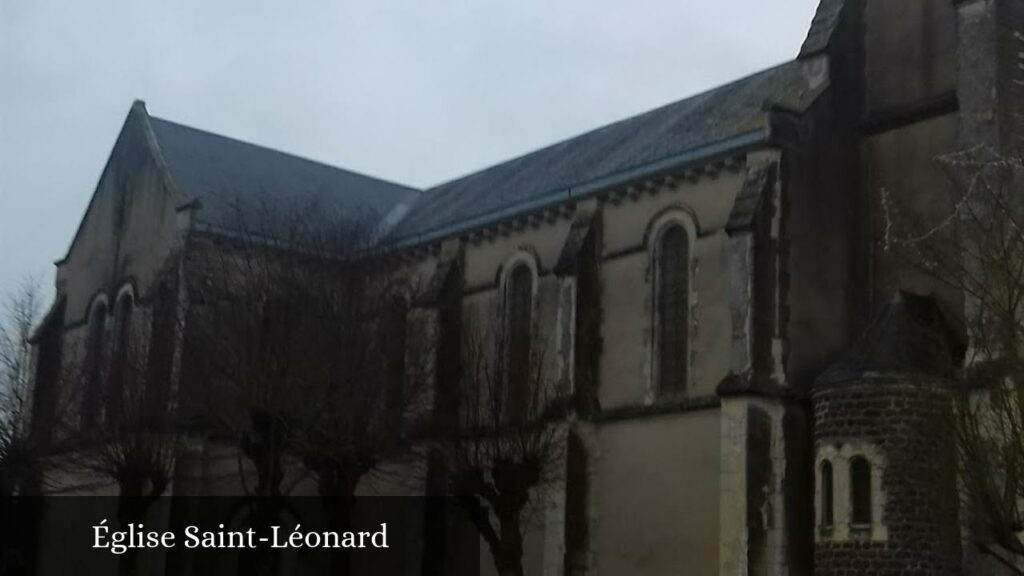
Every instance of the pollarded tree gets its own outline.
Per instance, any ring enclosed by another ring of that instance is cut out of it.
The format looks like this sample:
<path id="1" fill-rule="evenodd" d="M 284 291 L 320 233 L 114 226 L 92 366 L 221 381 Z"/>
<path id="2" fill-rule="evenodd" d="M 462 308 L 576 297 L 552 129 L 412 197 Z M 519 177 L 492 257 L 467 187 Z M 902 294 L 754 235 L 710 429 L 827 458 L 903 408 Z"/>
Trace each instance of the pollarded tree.
<path id="1" fill-rule="evenodd" d="M 325 222 L 315 210 L 295 211 L 294 207 L 266 206 L 255 212 L 238 204 L 232 229 L 193 238 L 188 273 L 189 312 L 185 330 L 186 362 L 192 367 L 181 386 L 185 408 L 197 430 L 202 430 L 214 441 L 234 447 L 244 496 L 229 512 L 225 522 L 243 522 L 262 531 L 278 523 L 288 511 L 286 497 L 304 476 L 297 448 L 301 428 L 312 411 L 308 375 L 327 358 L 314 353 L 319 336 L 309 321 L 316 318 L 306 310 L 322 308 L 312 295 L 330 292 L 317 286 L 319 269 L 352 249 L 344 226 L 320 227 Z M 253 573 L 275 573 L 278 557 L 258 549 L 242 555 L 240 568 Z M 326 235 L 337 232 L 328 250 Z"/>
<path id="2" fill-rule="evenodd" d="M 257 218 L 240 210 L 232 234 L 205 238 L 199 273 L 191 287 L 197 338 L 191 347 L 209 382 L 206 419 L 218 436 L 231 442 L 255 472 L 253 513 L 268 522 L 284 511 L 282 497 L 291 492 L 291 481 L 311 476 L 323 501 L 326 520 L 337 532 L 349 529 L 357 486 L 372 473 L 381 473 L 384 463 L 405 453 L 411 445 L 410 428 L 424 385 L 423 347 L 431 342 L 422 327 L 408 325 L 407 300 L 416 289 L 397 261 L 373 247 L 373 231 L 358 214 L 332 218 L 315 208 L 261 210 Z M 347 573 L 350 563 L 346 549 L 332 553 L 332 573 Z"/>
<path id="3" fill-rule="evenodd" d="M 69 437 L 75 443 L 69 455 L 71 463 L 108 479 L 118 486 L 118 520 L 121 526 L 142 523 L 154 503 L 167 493 L 184 437 L 184 430 L 177 418 L 169 393 L 170 371 L 173 365 L 174 343 L 179 328 L 175 306 L 177 299 L 169 277 L 155 287 L 154 305 L 149 315 L 138 313 L 134 296 L 126 294 L 115 304 L 112 338 L 75 371 L 75 388 L 96 397 L 77 402 L 94 413 L 81 415 L 79 428 Z M 119 574 L 135 574 L 137 550 L 129 550 L 119 559 Z"/>
<path id="4" fill-rule="evenodd" d="M 413 291 L 410 281 L 386 259 L 364 253 L 354 258 L 323 263 L 304 288 L 302 309 L 296 312 L 297 331 L 304 334 L 303 365 L 298 384 L 307 403 L 292 428 L 294 452 L 315 480 L 331 530 L 350 531 L 357 487 L 362 483 L 389 474 L 386 464 L 409 457 L 414 440 L 425 387 L 427 330 L 411 321 L 406 301 Z M 332 555 L 331 574 L 346 574 L 349 569 L 347 550 L 337 550 Z M 403 472 L 412 473 L 407 465 Z"/>
<path id="5" fill-rule="evenodd" d="M 497 570 L 502 576 L 521 576 L 523 571 L 524 538 L 532 520 L 531 511 L 542 508 L 548 488 L 562 476 L 567 435 L 570 400 L 563 384 L 544 363 L 544 347 L 528 339 L 529 322 L 519 326 L 510 319 L 505 330 L 490 330 L 488 321 L 467 317 L 468 329 L 462 341 L 461 377 L 456 385 L 445 385 L 456 394 L 450 412 L 438 420 L 436 436 L 448 479 L 449 491 L 465 511 L 488 548 Z"/>

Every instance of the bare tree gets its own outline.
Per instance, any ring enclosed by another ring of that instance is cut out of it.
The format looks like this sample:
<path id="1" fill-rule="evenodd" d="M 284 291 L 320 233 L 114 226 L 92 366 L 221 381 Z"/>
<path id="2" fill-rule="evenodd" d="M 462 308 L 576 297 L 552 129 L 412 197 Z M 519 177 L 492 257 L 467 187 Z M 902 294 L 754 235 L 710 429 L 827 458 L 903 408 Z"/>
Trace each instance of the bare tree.
<path id="1" fill-rule="evenodd" d="M 185 330 L 187 362 L 194 367 L 182 387 L 187 411 L 194 426 L 205 431 L 212 440 L 236 448 L 238 475 L 245 496 L 228 512 L 227 522 L 243 522 L 261 530 L 278 523 L 287 508 L 285 497 L 302 477 L 293 473 L 302 467 L 296 456 L 296 428 L 309 410 L 303 376 L 311 370 L 311 363 L 326 360 L 309 354 L 317 335 L 306 328 L 305 292 L 317 286 L 313 276 L 324 259 L 312 242 L 311 215 L 266 207 L 257 215 L 238 207 L 233 230 L 195 238 L 188 276 L 189 312 Z M 278 559 L 274 554 L 258 550 L 242 555 L 240 569 L 253 573 L 274 573 Z"/>
<path id="2" fill-rule="evenodd" d="M 201 285 L 206 293 L 198 293 L 204 334 L 196 347 L 211 381 L 208 419 L 223 438 L 230 440 L 255 471 L 255 487 L 246 490 L 263 501 L 251 501 L 263 522 L 276 516 L 284 505 L 265 500 L 289 494 L 293 481 L 309 476 L 315 481 L 328 523 L 339 532 L 350 528 L 356 489 L 363 479 L 409 448 L 411 423 L 424 386 L 424 370 L 417 360 L 428 355 L 409 351 L 429 344 L 423 331 L 407 324 L 407 301 L 415 286 L 397 262 L 372 247 L 372 231 L 355 216 L 332 219 L 305 211 L 264 210 L 256 221 L 241 217 L 231 235 L 210 239 L 204 255 Z M 332 573 L 344 574 L 350 570 L 347 549 L 332 554 Z M 287 477 L 297 469 L 306 473 Z"/>
<path id="3" fill-rule="evenodd" d="M 0 520 L 0 573 L 23 571 L 27 573 L 31 571 L 34 546 L 28 533 L 32 528 L 33 509 L 15 502 L 14 495 L 30 490 L 32 485 L 36 484 L 45 466 L 45 448 L 38 435 L 32 434 L 32 398 L 31 381 L 32 335 L 39 319 L 40 305 L 37 286 L 33 281 L 25 280 L 17 289 L 6 297 L 0 317 Z"/>
<path id="4" fill-rule="evenodd" d="M 28 481 L 41 473 L 45 454 L 40 438 L 32 433 L 31 421 L 32 413 L 32 379 L 31 368 L 33 331 L 38 323 L 41 309 L 38 288 L 34 282 L 25 280 L 17 291 L 7 296 L 0 320 L 0 498 L 10 497 Z"/>
<path id="5" fill-rule="evenodd" d="M 964 327 L 969 345 L 963 377 L 965 385 L 958 399 L 953 423 L 960 483 L 972 543 L 983 553 L 990 556 L 1013 573 L 1024 574 L 1024 430 L 1024 227 L 1024 165 L 1020 156 L 1007 156 L 982 146 L 938 158 L 955 191 L 948 216 L 929 224 L 900 214 L 886 190 L 881 201 L 886 215 L 885 246 L 916 270 L 964 299 Z"/>
<path id="6" fill-rule="evenodd" d="M 80 447 L 74 458 L 75 462 L 116 482 L 125 505 L 119 513 L 123 522 L 141 522 L 147 506 L 164 494 L 170 482 L 174 462 L 181 440 L 180 431 L 172 420 L 173 416 L 167 404 L 159 404 L 145 375 L 148 362 L 142 360 L 144 347 L 128 343 L 128 350 L 116 352 L 114 361 L 104 370 L 105 380 L 102 392 L 103 413 L 92 425 L 79 430 Z"/>
<path id="7" fill-rule="evenodd" d="M 461 379 L 457 386 L 450 421 L 440 420 L 438 433 L 439 451 L 444 460 L 450 492 L 464 510 L 487 546 L 498 571 L 503 576 L 522 576 L 524 536 L 531 522 L 530 511 L 543 506 L 546 489 L 562 476 L 570 398 L 558 378 L 553 377 L 544 361 L 543 346 L 534 345 L 520 354 L 505 332 L 491 330 L 488 323 L 468 318 L 470 328 L 463 339 Z"/>
<path id="8" fill-rule="evenodd" d="M 162 345 L 163 340 L 174 338 L 178 327 L 175 318 L 173 290 L 167 290 L 167 278 L 156 287 L 155 305 L 151 311 L 152 323 L 147 327 L 140 320 L 133 297 L 121 298 L 114 310 L 113 340 L 101 348 L 102 354 L 77 367 L 76 388 L 86 394 L 95 394 L 98 398 L 79 404 L 95 410 L 95 414 L 81 414 L 79 429 L 73 434 L 74 448 L 69 454 L 71 464 L 113 481 L 119 487 L 117 519 L 122 526 L 144 522 L 153 504 L 166 494 L 170 484 L 176 459 L 182 444 L 184 431 L 176 420 L 174 405 L 169 396 L 170 368 L 174 351 L 173 345 Z M 128 550 L 119 561 L 119 574 L 135 574 L 137 550 Z"/>
<path id="9" fill-rule="evenodd" d="M 372 475 L 386 475 L 386 462 L 409 455 L 417 430 L 426 378 L 425 349 L 431 341 L 424 327 L 411 322 L 407 302 L 413 288 L 410 279 L 385 259 L 366 254 L 320 266 L 315 280 L 301 293 L 303 308 L 296 316 L 304 334 L 306 365 L 299 383 L 307 403 L 292 427 L 295 453 L 316 481 L 328 523 L 334 531 L 350 531 L 357 487 Z M 347 574 L 350 569 L 347 549 L 339 549 L 332 554 L 331 574 Z"/>
<path id="10" fill-rule="evenodd" d="M 205 256 L 204 293 L 191 289 L 190 349 L 194 351 L 191 359 L 200 364 L 206 389 L 200 391 L 202 411 L 194 414 L 215 438 L 238 448 L 240 476 L 246 493 L 262 497 L 277 497 L 289 491 L 285 485 L 285 460 L 292 443 L 289 426 L 301 409 L 296 387 L 297 369 L 294 351 L 298 346 L 291 332 L 295 303 L 282 296 L 288 285 L 302 281 L 271 265 L 271 256 L 264 257 L 250 246 L 239 246 L 236 241 L 231 247 L 213 247 Z M 255 483 L 250 486 L 248 474 L 242 472 L 242 458 L 253 467 Z"/>

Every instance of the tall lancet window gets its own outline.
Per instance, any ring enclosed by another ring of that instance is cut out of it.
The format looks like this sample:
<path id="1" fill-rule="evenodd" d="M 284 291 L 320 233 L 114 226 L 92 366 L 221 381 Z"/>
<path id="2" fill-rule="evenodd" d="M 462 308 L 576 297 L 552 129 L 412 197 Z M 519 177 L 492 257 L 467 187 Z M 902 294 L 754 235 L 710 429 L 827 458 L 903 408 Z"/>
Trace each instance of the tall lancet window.
<path id="1" fill-rule="evenodd" d="M 82 407 L 81 422 L 83 429 L 89 430 L 96 424 L 99 418 L 99 411 L 102 404 L 102 384 L 104 369 L 104 339 L 106 331 L 107 307 L 106 302 L 99 302 L 94 306 L 89 320 L 88 337 L 86 347 L 85 378 L 84 387 L 82 391 Z"/>
<path id="2" fill-rule="evenodd" d="M 662 231 L 655 252 L 656 300 L 656 361 L 658 390 L 663 393 L 681 393 L 686 391 L 688 354 L 689 243 L 686 231 L 682 225 L 673 225 Z"/>
<path id="3" fill-rule="evenodd" d="M 820 519 L 820 526 L 823 528 L 832 528 L 834 520 L 833 470 L 832 464 L 826 460 L 821 464 L 820 483 L 821 512 Z"/>
<path id="4" fill-rule="evenodd" d="M 123 387 L 131 383 L 130 375 L 133 361 L 131 335 L 134 300 L 130 293 L 125 293 L 118 299 L 114 317 L 114 327 L 111 372 L 109 388 L 106 392 L 106 406 L 108 415 L 118 416 L 121 408 L 121 399 L 124 392 Z"/>
<path id="5" fill-rule="evenodd" d="M 521 264 L 513 268 L 507 278 L 504 297 L 505 301 L 504 305 L 506 328 L 505 349 L 507 368 L 507 415 L 510 419 L 519 420 L 526 416 L 530 394 L 531 354 L 531 333 L 533 297 L 533 273 L 527 265 Z"/>
<path id="6" fill-rule="evenodd" d="M 850 523 L 855 526 L 870 526 L 873 520 L 872 515 L 872 505 L 871 466 L 865 458 L 858 456 L 850 459 Z"/>

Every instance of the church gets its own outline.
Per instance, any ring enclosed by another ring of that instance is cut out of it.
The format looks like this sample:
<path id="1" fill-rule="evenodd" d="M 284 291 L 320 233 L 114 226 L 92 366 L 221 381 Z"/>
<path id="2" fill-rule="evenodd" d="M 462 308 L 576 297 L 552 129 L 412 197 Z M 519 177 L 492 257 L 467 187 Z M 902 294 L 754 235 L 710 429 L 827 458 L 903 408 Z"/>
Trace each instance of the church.
<path id="1" fill-rule="evenodd" d="M 55 396 L 56 366 L 93 360 L 132 323 L 173 353 L 160 369 L 170 391 L 187 387 L 189 347 L 168 317 L 185 318 L 204 247 L 233 231 L 238 210 L 263 197 L 357 211 L 372 218 L 376 247 L 415 270 L 423 287 L 414 305 L 426 314 L 498 318 L 515 308 L 528 337 L 546 348 L 546 368 L 576 399 L 564 425 L 570 438 L 560 481 L 524 545 L 522 573 L 541 575 L 991 575 L 1002 568 L 978 553 L 957 514 L 958 498 L 942 446 L 918 422 L 947 397 L 966 346 L 955 328 L 964 308 L 962 295 L 936 285 L 885 250 L 887 197 L 931 220 L 947 214 L 950 183 L 935 158 L 979 145 L 1007 151 L 1019 140 L 1024 112 L 1024 36 L 1024 4 L 1017 0 L 822 0 L 800 51 L 794 60 L 422 191 L 152 117 L 141 100 L 132 105 L 69 250 L 56 264 L 56 299 L 36 337 L 36 414 Z M 212 489 L 199 465 L 189 483 L 200 494 Z M 929 354 L 899 353 L 920 348 L 925 341 L 936 347 Z"/>

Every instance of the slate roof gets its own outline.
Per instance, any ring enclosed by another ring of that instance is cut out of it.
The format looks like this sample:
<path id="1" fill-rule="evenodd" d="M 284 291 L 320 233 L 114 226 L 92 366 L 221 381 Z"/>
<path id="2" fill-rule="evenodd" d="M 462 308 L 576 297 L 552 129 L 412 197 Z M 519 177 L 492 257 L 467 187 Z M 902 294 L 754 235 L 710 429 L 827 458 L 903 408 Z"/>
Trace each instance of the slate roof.
<path id="1" fill-rule="evenodd" d="M 809 57 L 821 52 L 827 48 L 838 22 L 845 0 L 821 0 L 818 7 L 807 36 L 799 54 L 801 58 Z"/>
<path id="2" fill-rule="evenodd" d="M 768 135 L 765 110 L 769 103 L 802 110 L 813 97 L 799 61 L 792 61 L 697 95 L 609 125 L 435 187 L 422 191 L 153 117 L 147 116 L 158 148 L 176 185 L 188 199 L 198 201 L 196 225 L 222 230 L 235 230 L 241 218 L 258 219 L 271 206 L 304 211 L 328 221 L 357 216 L 393 245 L 410 245 L 464 231 L 520 213 L 586 196 L 646 175 L 677 167 L 766 141 Z"/>
<path id="3" fill-rule="evenodd" d="M 819 386 L 826 386 L 877 375 L 912 374 L 952 379 L 963 360 L 965 349 L 964 340 L 948 321 L 933 297 L 899 291 L 875 317 L 848 354 L 823 373 L 815 384 Z"/>
<path id="4" fill-rule="evenodd" d="M 241 218 L 259 219 L 265 210 L 284 207 L 327 218 L 358 215 L 363 226 L 376 226 L 400 215 L 403 205 L 408 205 L 419 192 L 415 189 L 189 127 L 150 116 L 149 120 L 159 149 L 179 190 L 191 200 L 198 200 L 201 207 L 194 215 L 199 224 L 226 230 L 235 230 Z"/>
<path id="5" fill-rule="evenodd" d="M 597 190 L 626 182 L 644 172 L 670 168 L 736 148 L 764 141 L 767 136 L 765 125 L 765 104 L 771 102 L 802 109 L 811 95 L 799 61 L 792 61 L 703 93 L 612 124 L 429 189 L 419 197 L 406 218 L 393 230 L 390 241 L 399 244 L 410 244 L 475 227 L 514 214 L 584 196 Z"/>

